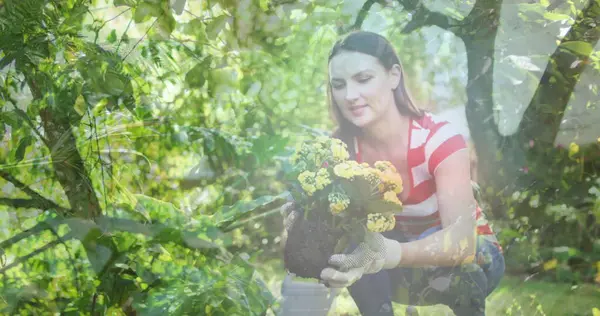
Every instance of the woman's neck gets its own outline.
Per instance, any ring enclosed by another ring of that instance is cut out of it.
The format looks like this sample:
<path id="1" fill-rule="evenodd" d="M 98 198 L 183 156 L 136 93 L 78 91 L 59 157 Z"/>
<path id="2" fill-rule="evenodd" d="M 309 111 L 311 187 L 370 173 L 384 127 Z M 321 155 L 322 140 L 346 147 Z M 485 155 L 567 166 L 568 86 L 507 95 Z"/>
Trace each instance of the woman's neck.
<path id="1" fill-rule="evenodd" d="M 401 142 L 408 138 L 405 136 L 409 122 L 409 118 L 400 114 L 394 105 L 386 115 L 384 115 L 378 120 L 363 128 L 361 138 L 366 142 L 374 149 L 378 151 L 384 151 L 388 152 L 398 147 L 399 142 Z"/>

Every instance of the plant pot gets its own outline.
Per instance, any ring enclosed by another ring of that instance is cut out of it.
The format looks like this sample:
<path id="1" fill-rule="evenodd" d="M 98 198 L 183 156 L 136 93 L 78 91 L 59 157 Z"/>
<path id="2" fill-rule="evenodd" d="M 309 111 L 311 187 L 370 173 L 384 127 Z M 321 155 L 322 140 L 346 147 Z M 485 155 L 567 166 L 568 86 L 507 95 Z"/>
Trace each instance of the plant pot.
<path id="1" fill-rule="evenodd" d="M 284 252 L 284 265 L 287 270 L 299 277 L 320 279 L 320 274 L 322 270 L 328 266 L 328 260 L 333 254 L 343 232 L 332 228 L 327 223 L 327 219 L 316 217 L 306 219 L 300 215 L 289 230 Z"/>
<path id="2" fill-rule="evenodd" d="M 312 283 L 304 281 L 295 280 L 290 274 L 287 274 L 283 281 L 281 290 L 282 298 L 280 309 L 279 316 L 303 316 L 307 315 L 316 316 L 324 316 L 328 315 L 330 310 L 334 307 L 334 300 L 341 290 L 336 288 L 330 289 L 319 283 Z"/>

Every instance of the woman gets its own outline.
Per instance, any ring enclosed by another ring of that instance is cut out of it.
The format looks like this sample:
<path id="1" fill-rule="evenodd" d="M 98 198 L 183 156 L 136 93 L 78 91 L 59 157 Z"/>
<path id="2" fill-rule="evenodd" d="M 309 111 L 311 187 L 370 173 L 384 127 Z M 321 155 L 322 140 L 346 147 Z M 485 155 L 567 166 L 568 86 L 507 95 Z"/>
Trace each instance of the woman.
<path id="1" fill-rule="evenodd" d="M 471 182 L 469 152 L 461 135 L 456 132 L 452 125 L 418 109 L 409 94 L 400 61 L 391 44 L 383 37 L 372 32 L 353 32 L 336 43 L 329 56 L 329 81 L 330 109 L 339 126 L 334 135 L 344 141 L 357 161 L 371 163 L 382 159 L 393 163 L 404 180 L 403 190 L 399 197 L 404 205 L 403 213 L 396 215 L 396 229 L 382 234 L 372 233 L 349 254 L 336 254 L 329 259 L 330 266 L 322 271 L 321 280 L 330 287 L 347 287 L 362 315 L 393 315 L 392 301 L 410 305 L 426 305 L 443 304 L 449 306 L 456 315 L 485 315 L 485 298 L 495 289 L 504 273 L 504 260 L 501 249 L 474 198 Z"/>

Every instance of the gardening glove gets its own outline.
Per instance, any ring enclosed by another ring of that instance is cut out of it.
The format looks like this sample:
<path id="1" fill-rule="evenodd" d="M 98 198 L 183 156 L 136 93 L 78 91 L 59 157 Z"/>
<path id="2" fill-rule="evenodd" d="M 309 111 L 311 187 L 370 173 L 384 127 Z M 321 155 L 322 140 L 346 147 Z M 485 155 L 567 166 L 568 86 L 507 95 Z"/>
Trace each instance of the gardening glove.
<path id="1" fill-rule="evenodd" d="M 281 213 L 283 217 L 284 215 L 284 222 L 283 222 L 286 233 L 292 227 L 295 221 L 298 217 L 300 213 L 299 212 L 295 210 L 295 206 L 294 202 L 288 202 L 281 206 Z"/>
<path id="2" fill-rule="evenodd" d="M 368 232 L 365 236 L 365 240 L 355 249 L 349 254 L 338 254 L 331 256 L 329 263 L 331 267 L 325 268 L 321 273 L 320 277 L 329 287 L 336 288 L 341 288 L 349 286 L 361 278 L 363 274 L 371 274 L 376 273 L 384 269 L 389 269 L 397 267 L 401 258 L 401 248 L 399 242 L 384 237 L 380 233 Z"/>
<path id="3" fill-rule="evenodd" d="M 280 211 L 283 217 L 283 225 L 284 227 L 281 238 L 281 246 L 285 248 L 286 242 L 287 244 L 288 233 L 291 228 L 296 220 L 301 216 L 299 212 L 295 210 L 294 202 L 288 202 L 281 206 Z"/>

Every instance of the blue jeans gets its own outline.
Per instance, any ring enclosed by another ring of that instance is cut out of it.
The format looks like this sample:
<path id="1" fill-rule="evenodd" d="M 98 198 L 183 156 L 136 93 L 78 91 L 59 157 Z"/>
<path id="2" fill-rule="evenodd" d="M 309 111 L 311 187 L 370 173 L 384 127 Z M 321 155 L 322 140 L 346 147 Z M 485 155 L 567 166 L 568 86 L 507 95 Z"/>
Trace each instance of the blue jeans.
<path id="1" fill-rule="evenodd" d="M 403 267 L 387 270 L 383 270 L 377 273 L 365 275 L 351 286 L 347 288 L 363 316 L 393 316 L 392 301 L 405 305 L 424 306 L 440 304 L 446 305 L 458 316 L 485 315 L 485 299 L 496 288 L 504 274 L 505 266 L 504 257 L 498 248 L 489 241 L 479 240 L 477 248 L 478 255 L 489 259 L 479 265 L 474 263 L 451 267 L 429 267 L 407 268 Z M 403 242 L 409 241 L 399 232 L 395 230 L 384 233 L 385 237 Z M 423 233 L 416 239 L 421 239 L 437 230 L 431 230 Z"/>

